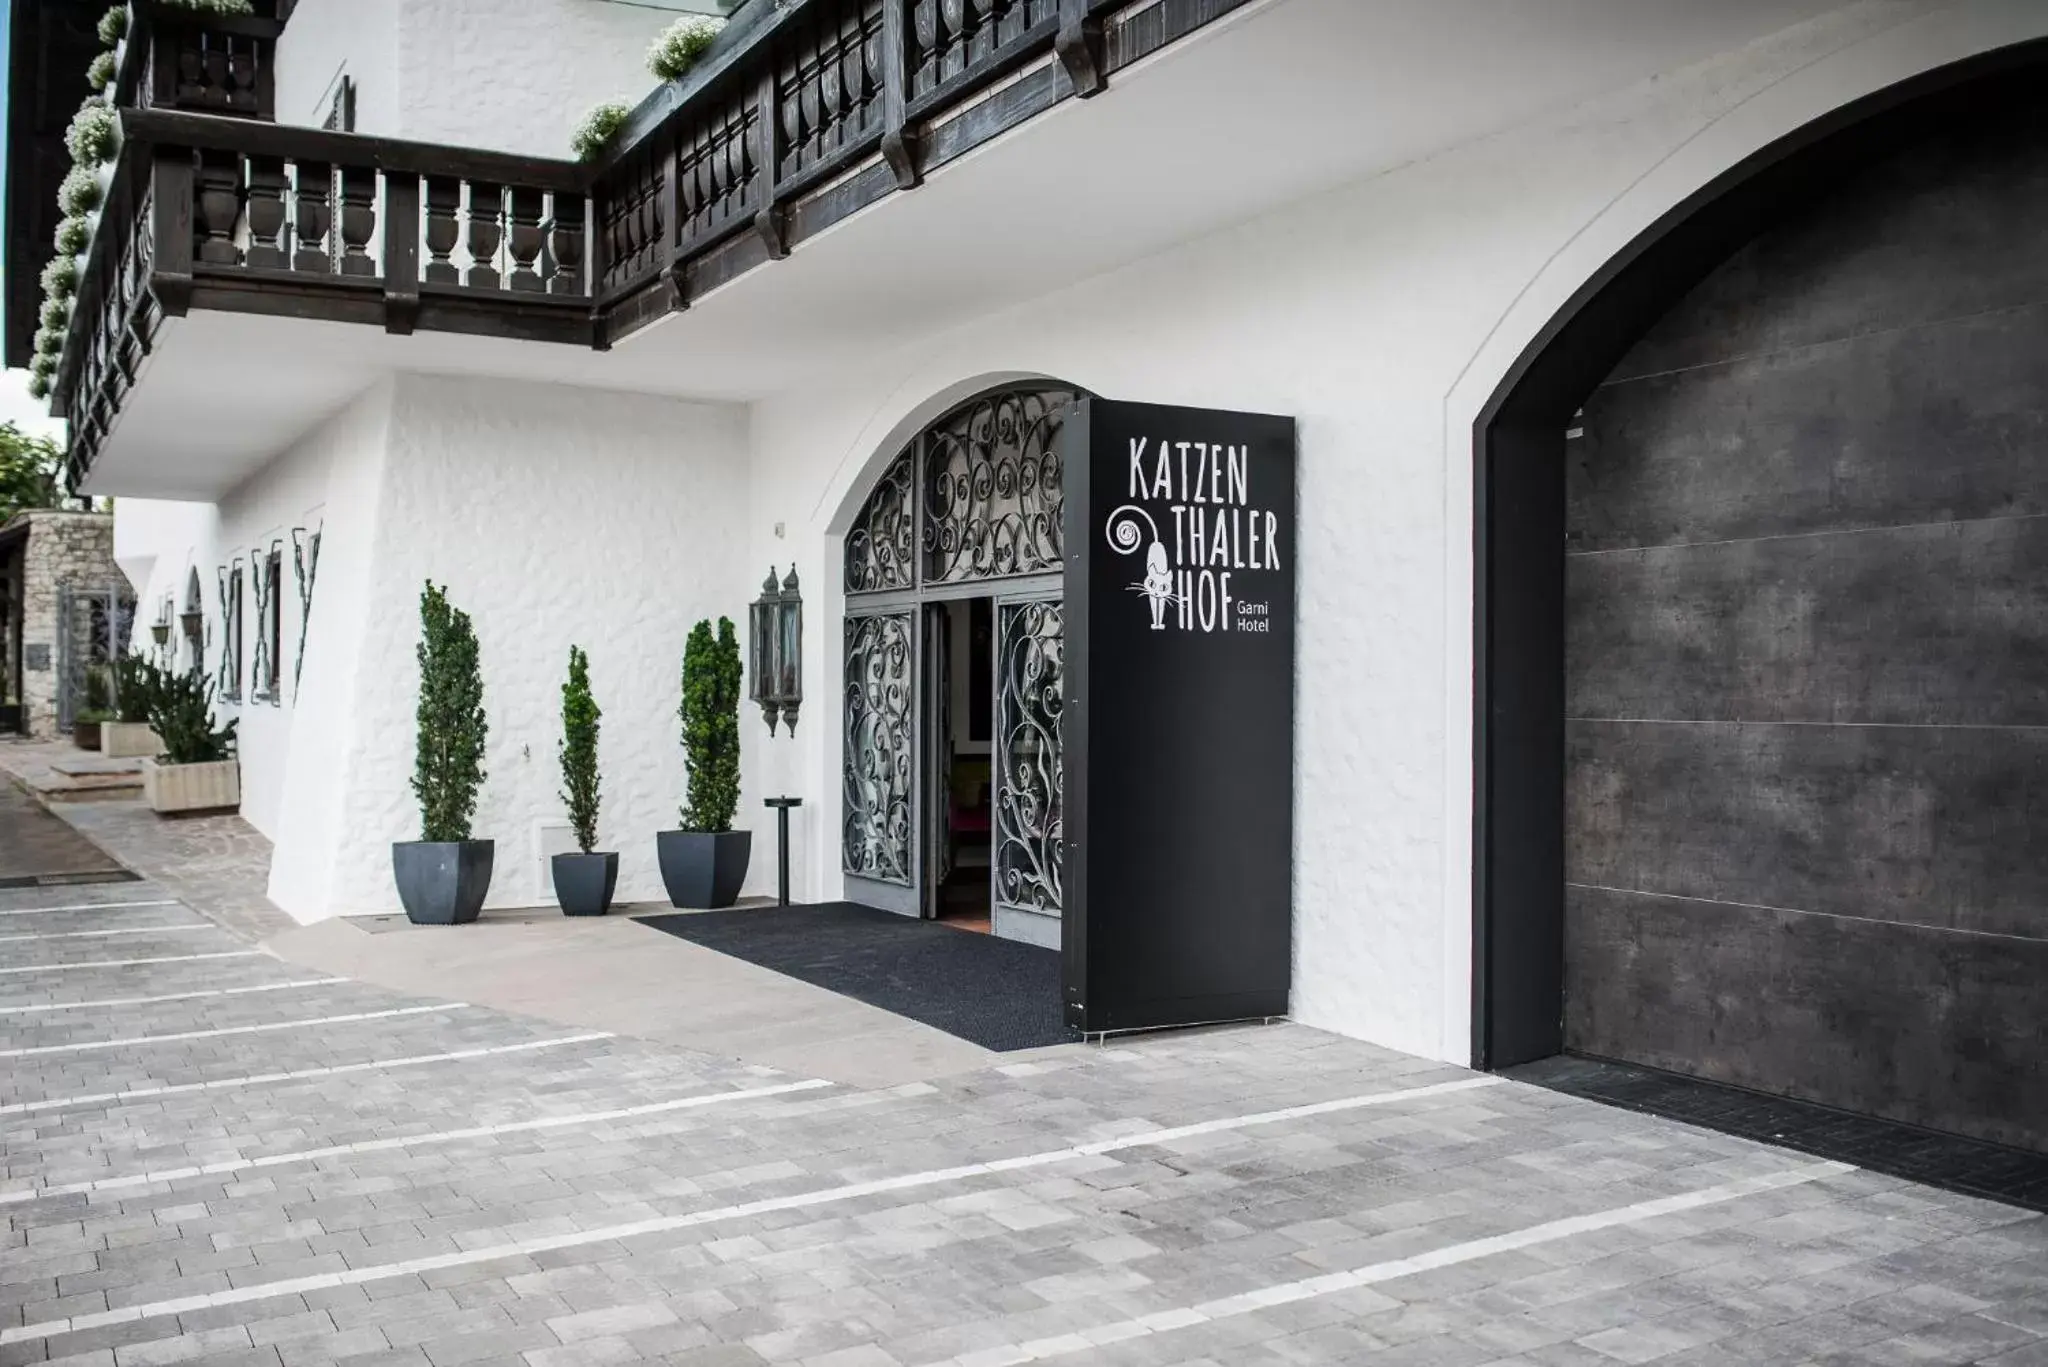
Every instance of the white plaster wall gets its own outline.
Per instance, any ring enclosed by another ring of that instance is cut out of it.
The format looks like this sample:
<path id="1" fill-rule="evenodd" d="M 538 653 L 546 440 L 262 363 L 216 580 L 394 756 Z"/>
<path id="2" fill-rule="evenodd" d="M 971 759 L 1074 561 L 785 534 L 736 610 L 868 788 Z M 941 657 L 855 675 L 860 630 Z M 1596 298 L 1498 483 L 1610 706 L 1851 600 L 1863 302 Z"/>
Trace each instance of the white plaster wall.
<path id="1" fill-rule="evenodd" d="M 279 120 L 318 125 L 328 114 L 326 91 L 344 68 L 357 82 L 357 132 L 559 158 L 569 157 L 569 133 L 591 106 L 612 99 L 635 105 L 657 82 L 645 68 L 646 49 L 676 15 L 663 9 L 585 0 L 300 0 L 280 44 L 278 60 Z"/>
<path id="2" fill-rule="evenodd" d="M 277 50 L 276 91 L 279 122 L 320 127 L 330 113 L 330 92 L 338 76 L 345 71 L 356 82 L 356 132 L 387 137 L 404 136 L 405 118 L 399 59 L 399 17 L 401 4 L 435 3 L 439 0 L 301 0 L 294 10 Z"/>
<path id="3" fill-rule="evenodd" d="M 348 674 L 321 707 L 337 762 L 323 764 L 337 800 L 277 857 L 272 896 L 298 918 L 396 909 L 389 844 L 419 836 L 412 790 L 419 591 L 431 577 L 474 622 L 480 642 L 490 736 L 475 835 L 498 842 L 491 906 L 551 903 L 538 874 L 542 828 L 567 826 L 559 792 L 560 691 L 572 642 L 589 651 L 593 690 L 603 711 L 601 847 L 621 852 L 620 898 L 660 900 L 653 833 L 675 825 L 685 782 L 675 719 L 682 643 L 695 619 L 737 613 L 752 593 L 740 553 L 745 493 L 745 413 L 736 408 L 566 387 L 403 375 L 393 381 L 381 469 L 374 482 L 375 529 L 343 600 L 360 603 L 360 618 L 327 637 L 322 599 L 307 674 L 338 664 L 326 645 L 348 651 Z M 320 878 L 285 877 L 280 866 L 310 854 L 326 862 Z M 755 859 L 753 887 L 773 880 L 772 850 Z"/>
<path id="4" fill-rule="evenodd" d="M 915 427 L 986 384 L 1030 374 L 1055 377 L 1111 397 L 1289 413 L 1299 418 L 1300 492 L 1295 1014 L 1303 1021 L 1424 1055 L 1469 1060 L 1471 737 L 1470 424 L 1517 354 L 1578 286 L 1661 212 L 1744 156 L 1849 100 L 1961 55 L 2048 33 L 2048 8 L 2015 0 L 1941 6 L 1903 2 L 1857 4 L 1730 54 L 1322 196 L 886 356 L 850 357 L 831 381 L 755 405 L 752 558 L 796 563 L 808 589 L 806 721 L 796 740 L 779 740 L 749 768 L 749 789 L 780 788 L 805 796 L 800 886 L 810 898 L 839 895 L 840 742 L 834 726 L 841 616 L 837 538 L 872 479 Z"/>
<path id="5" fill-rule="evenodd" d="M 237 719 L 242 785 L 242 816 L 275 842 L 286 832 L 286 778 L 301 701 L 292 677 L 302 624 L 293 560 L 293 528 L 318 529 L 331 522 L 328 545 L 345 545 L 361 535 L 357 522 L 367 509 L 347 500 L 330 511 L 330 478 L 353 462 L 376 452 L 362 440 L 360 401 L 309 434 L 215 504 L 126 499 L 116 501 L 116 554 L 151 557 L 148 583 L 141 591 L 133 646 L 153 653 L 149 629 L 165 596 L 173 601 L 172 664 L 188 669 L 193 662 L 174 616 L 186 606 L 190 571 L 197 569 L 206 623 L 203 665 L 210 680 L 218 677 L 222 620 L 217 570 L 240 556 L 243 566 L 243 697 L 216 703 L 217 720 Z M 274 544 L 281 551 L 279 697 L 275 703 L 250 699 L 259 626 L 254 579 L 256 567 Z M 315 579 L 316 602 L 332 590 L 331 557 Z"/>

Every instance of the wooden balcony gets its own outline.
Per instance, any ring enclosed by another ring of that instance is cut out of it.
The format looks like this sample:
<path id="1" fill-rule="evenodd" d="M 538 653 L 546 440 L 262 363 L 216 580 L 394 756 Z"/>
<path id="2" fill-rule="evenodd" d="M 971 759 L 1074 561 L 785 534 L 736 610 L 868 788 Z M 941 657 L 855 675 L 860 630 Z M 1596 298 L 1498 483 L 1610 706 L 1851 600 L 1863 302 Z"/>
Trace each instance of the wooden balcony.
<path id="1" fill-rule="evenodd" d="M 1246 0 L 796 0 L 742 8 L 696 70 L 642 102 L 611 156 L 597 165 L 518 157 L 274 124 L 269 76 L 276 21 L 170 18 L 156 10 L 118 78 L 124 143 L 80 284 L 71 331 L 53 383 L 54 411 L 72 418 L 72 479 L 84 479 L 168 318 L 203 309 L 327 319 L 410 333 L 417 328 L 601 348 L 755 268 L 1067 99 L 1098 94 L 1118 70 L 1238 8 Z"/>

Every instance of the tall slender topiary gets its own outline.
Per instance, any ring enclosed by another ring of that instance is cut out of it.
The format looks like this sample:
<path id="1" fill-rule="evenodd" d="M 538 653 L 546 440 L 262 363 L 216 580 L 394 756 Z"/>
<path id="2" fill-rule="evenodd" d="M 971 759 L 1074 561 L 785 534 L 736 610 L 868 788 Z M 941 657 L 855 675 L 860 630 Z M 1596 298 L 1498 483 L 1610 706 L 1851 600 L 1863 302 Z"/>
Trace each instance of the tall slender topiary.
<path id="1" fill-rule="evenodd" d="M 484 709 L 478 642 L 468 615 L 450 605 L 444 589 L 428 580 L 421 596 L 422 637 L 417 652 L 421 680 L 417 714 L 417 757 L 412 786 L 421 808 L 422 841 L 449 842 L 469 840 L 479 791 L 486 776 L 483 760 L 488 728 Z"/>
<path id="2" fill-rule="evenodd" d="M 740 766 L 738 713 L 741 697 L 742 670 L 739 646 L 731 619 L 720 617 L 715 641 L 709 620 L 700 621 L 688 636 L 682 671 L 681 731 L 689 772 L 686 804 L 680 816 L 684 829 L 705 833 L 729 832 L 739 796 Z"/>
<path id="3" fill-rule="evenodd" d="M 567 680 L 562 689 L 563 736 L 558 749 L 564 784 L 563 795 L 580 852 L 590 854 L 596 842 L 600 805 L 600 779 L 598 756 L 601 712 L 590 690 L 587 655 L 581 648 L 571 645 Z"/>

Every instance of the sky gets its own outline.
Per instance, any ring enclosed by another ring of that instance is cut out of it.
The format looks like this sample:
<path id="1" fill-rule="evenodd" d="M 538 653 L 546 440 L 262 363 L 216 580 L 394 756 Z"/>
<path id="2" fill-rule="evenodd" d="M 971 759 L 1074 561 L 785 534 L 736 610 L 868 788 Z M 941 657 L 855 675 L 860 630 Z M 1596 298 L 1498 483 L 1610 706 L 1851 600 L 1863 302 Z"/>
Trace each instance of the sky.
<path id="1" fill-rule="evenodd" d="M 61 441 L 64 437 L 65 423 L 48 417 L 46 404 L 31 397 L 27 390 L 28 372 L 20 369 L 8 369 L 0 373 L 0 421 L 12 421 L 29 434 L 50 436 Z M 9 7 L 0 6 L 0 112 L 7 108 L 9 23 Z M 6 149 L 4 137 L 0 137 L 0 185 L 4 185 Z M 4 281 L 4 262 L 0 262 L 0 281 Z"/>

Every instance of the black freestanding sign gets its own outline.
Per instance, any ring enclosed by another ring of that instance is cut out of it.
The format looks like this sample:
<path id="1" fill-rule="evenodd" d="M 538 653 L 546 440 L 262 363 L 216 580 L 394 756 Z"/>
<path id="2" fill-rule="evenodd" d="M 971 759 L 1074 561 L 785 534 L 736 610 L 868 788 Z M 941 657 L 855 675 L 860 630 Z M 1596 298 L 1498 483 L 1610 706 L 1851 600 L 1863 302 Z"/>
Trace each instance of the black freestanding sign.
<path id="1" fill-rule="evenodd" d="M 1063 720 L 1066 899 L 1063 940 L 1066 1023 L 1095 1033 L 1285 1014 L 1290 986 L 1295 537 L 1295 429 L 1289 418 L 1085 399 L 1064 427 L 1066 708 Z"/>

